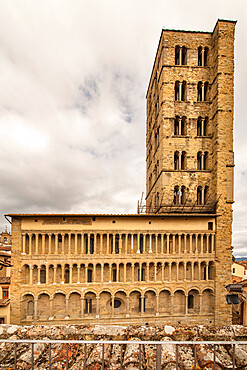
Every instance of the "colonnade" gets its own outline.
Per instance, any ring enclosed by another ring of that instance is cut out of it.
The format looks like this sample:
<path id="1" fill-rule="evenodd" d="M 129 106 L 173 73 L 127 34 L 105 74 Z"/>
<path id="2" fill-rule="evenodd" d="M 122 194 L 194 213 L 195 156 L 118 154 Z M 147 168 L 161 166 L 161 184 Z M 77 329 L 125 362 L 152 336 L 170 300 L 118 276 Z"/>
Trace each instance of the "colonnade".
<path id="1" fill-rule="evenodd" d="M 71 232 L 54 232 L 22 233 L 22 254 L 37 255 L 65 255 L 77 254 L 84 255 L 95 254 L 99 255 L 120 254 L 131 254 L 135 253 L 140 254 L 162 254 L 166 255 L 179 254 L 209 254 L 214 252 L 214 243 L 215 235 L 213 232 L 197 233 L 189 233 L 158 232 L 154 233 L 126 232 L 121 233 L 111 232 Z"/>

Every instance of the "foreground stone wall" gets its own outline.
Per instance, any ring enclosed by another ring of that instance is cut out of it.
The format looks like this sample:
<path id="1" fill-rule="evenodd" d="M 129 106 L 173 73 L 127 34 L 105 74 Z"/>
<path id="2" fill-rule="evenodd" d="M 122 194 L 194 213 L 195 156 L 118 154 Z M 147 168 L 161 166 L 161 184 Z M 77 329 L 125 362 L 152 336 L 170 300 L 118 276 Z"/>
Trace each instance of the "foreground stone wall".
<path id="1" fill-rule="evenodd" d="M 176 357 L 176 348 L 172 341 L 177 340 L 181 341 L 196 340 L 247 340 L 247 326 L 229 326 L 221 327 L 197 326 L 108 326 L 99 325 L 91 326 L 76 325 L 58 326 L 31 326 L 3 325 L 0 328 L 0 339 L 24 339 L 81 340 L 129 340 L 128 344 L 123 346 L 122 363 L 124 369 L 138 369 L 139 353 L 139 346 L 130 342 L 134 340 L 151 340 L 168 341 L 172 343 L 162 345 L 162 369 L 175 369 Z M 105 369 L 120 369 L 121 350 L 119 345 L 105 345 L 104 359 Z M 87 344 L 87 369 L 102 369 L 102 344 Z M 197 345 L 197 369 L 213 369 L 213 351 L 211 346 Z M 216 369 L 232 369 L 232 346 L 216 346 Z M 75 370 L 84 368 L 84 345 L 69 345 L 69 368 Z M 66 362 L 66 344 L 51 344 L 51 360 L 53 369 L 64 369 Z M 47 369 L 49 356 L 48 345 L 41 343 L 34 345 L 34 359 L 35 369 Z M 30 344 L 20 344 L 17 348 L 17 369 L 31 369 L 31 349 Z M 179 346 L 179 369 L 194 369 L 194 350 L 192 346 Z M 0 343 L 0 368 L 13 369 L 14 358 L 13 353 L 14 345 Z M 156 346 L 146 345 L 141 352 L 142 369 L 155 369 L 156 363 Z M 247 346 L 236 345 L 236 369 L 247 369 Z"/>

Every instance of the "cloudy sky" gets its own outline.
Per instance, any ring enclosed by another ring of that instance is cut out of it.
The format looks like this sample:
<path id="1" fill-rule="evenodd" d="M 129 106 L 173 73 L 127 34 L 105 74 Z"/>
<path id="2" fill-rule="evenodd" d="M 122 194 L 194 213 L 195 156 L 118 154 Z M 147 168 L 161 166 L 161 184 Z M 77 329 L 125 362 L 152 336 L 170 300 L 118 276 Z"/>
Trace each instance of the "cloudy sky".
<path id="1" fill-rule="evenodd" d="M 247 33 L 247 9 L 246 0 L 175 0 L 77 0 L 7 1 L 1 0 L 0 5 L 0 193 L 1 216 L 0 221 L 0 231 L 7 224 L 3 214 L 14 212 L 28 213 L 33 212 L 113 212 L 121 213 L 136 212 L 137 201 L 145 189 L 145 95 L 160 35 L 162 28 L 212 31 L 218 18 L 237 20 L 235 52 L 236 69 L 235 76 L 235 193 L 233 242 L 236 255 L 247 255 L 247 191 L 246 187 L 247 167 L 246 153 L 247 143 L 247 111 L 246 107 L 247 65 L 246 37 Z"/>

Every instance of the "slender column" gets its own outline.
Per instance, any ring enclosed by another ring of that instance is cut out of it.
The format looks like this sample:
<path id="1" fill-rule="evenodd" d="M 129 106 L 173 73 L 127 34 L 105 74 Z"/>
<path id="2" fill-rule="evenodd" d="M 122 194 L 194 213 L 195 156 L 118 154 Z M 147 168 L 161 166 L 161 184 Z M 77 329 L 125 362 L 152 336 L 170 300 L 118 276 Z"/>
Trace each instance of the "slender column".
<path id="1" fill-rule="evenodd" d="M 127 269 L 127 265 L 128 264 L 124 263 L 124 284 L 126 281 L 126 277 L 127 273 L 126 275 Z"/>
<path id="2" fill-rule="evenodd" d="M 112 265 L 109 264 L 109 282 L 113 281 L 112 280 Z"/>
<path id="3" fill-rule="evenodd" d="M 129 298 L 131 297 L 127 296 L 126 299 L 126 317 L 129 317 Z"/>
<path id="4" fill-rule="evenodd" d="M 137 233 L 137 253 L 140 254 L 140 233 Z"/>
<path id="5" fill-rule="evenodd" d="M 131 264 L 132 272 L 131 270 L 132 273 L 131 278 L 132 284 L 134 281 L 134 264 Z"/>
<path id="6" fill-rule="evenodd" d="M 79 299 L 81 300 L 81 308 L 80 317 L 83 318 L 84 314 L 84 298 Z"/>
<path id="7" fill-rule="evenodd" d="M 157 255 L 158 251 L 158 234 L 155 234 L 155 252 Z"/>
<path id="8" fill-rule="evenodd" d="M 77 282 L 79 285 L 80 281 L 80 264 L 78 264 L 77 267 Z"/>
<path id="9" fill-rule="evenodd" d="M 171 274 L 172 276 L 171 271 L 171 264 L 169 261 L 169 281 L 171 281 Z"/>
<path id="10" fill-rule="evenodd" d="M 179 151 L 178 160 L 178 169 L 181 170 L 181 163 L 182 157 L 180 152 Z M 181 134 L 180 133 L 180 135 L 181 135 Z"/>
<path id="11" fill-rule="evenodd" d="M 37 320 L 37 304 L 38 298 L 34 298 L 34 320 Z"/>
<path id="12" fill-rule="evenodd" d="M 129 253 L 128 252 L 128 234 L 125 234 L 125 254 Z"/>
<path id="13" fill-rule="evenodd" d="M 202 66 L 204 66 L 204 48 L 202 48 L 202 55 L 201 53 L 202 61 Z"/>
<path id="14" fill-rule="evenodd" d="M 38 247 L 39 235 L 37 232 L 35 235 L 35 254 L 38 254 Z"/>
<path id="15" fill-rule="evenodd" d="M 208 255 L 209 251 L 209 234 L 206 234 L 206 252 Z"/>
<path id="16" fill-rule="evenodd" d="M 97 237 L 97 233 L 94 233 L 93 236 L 93 247 L 94 245 L 93 250 L 93 254 L 97 254 L 98 252 Z"/>
<path id="17" fill-rule="evenodd" d="M 32 234 L 28 234 L 29 236 L 29 255 L 33 254 L 32 253 Z"/>
<path id="18" fill-rule="evenodd" d="M 145 314 L 144 313 L 144 301 L 145 297 L 143 296 L 141 296 L 141 315 Z"/>
<path id="19" fill-rule="evenodd" d="M 195 237 L 196 238 L 195 241 L 196 245 L 195 248 L 195 252 L 197 255 L 198 251 L 198 234 L 196 234 Z"/>
<path id="20" fill-rule="evenodd" d="M 157 279 L 157 263 L 154 263 L 154 280 L 156 283 Z"/>
<path id="21" fill-rule="evenodd" d="M 81 233 L 81 254 L 85 254 L 84 241 L 84 233 Z"/>
<path id="22" fill-rule="evenodd" d="M 179 101 L 183 100 L 182 99 L 182 82 L 179 82 Z"/>
<path id="23" fill-rule="evenodd" d="M 202 101 L 204 101 L 204 82 L 202 82 Z M 203 62 L 202 61 L 202 63 L 203 63 Z"/>
<path id="24" fill-rule="evenodd" d="M 40 266 L 37 267 L 38 271 L 38 281 L 37 283 L 39 286 L 40 282 Z"/>
<path id="25" fill-rule="evenodd" d="M 56 275 L 57 269 L 57 265 L 54 265 L 54 273 L 53 284 L 56 284 Z"/>
<path id="26" fill-rule="evenodd" d="M 186 293 L 185 298 L 185 315 L 189 314 L 188 313 L 188 296 Z"/>
<path id="27" fill-rule="evenodd" d="M 100 297 L 97 296 L 96 299 L 96 318 L 99 318 L 99 303 Z"/>
<path id="28" fill-rule="evenodd" d="M 65 299 L 66 306 L 65 309 L 66 309 L 65 316 L 68 317 L 68 307 L 69 299 L 67 296 Z"/>
<path id="29" fill-rule="evenodd" d="M 206 279 L 208 282 L 209 278 L 209 264 L 207 261 L 206 266 Z"/>
<path id="30" fill-rule="evenodd" d="M 174 234 L 173 233 L 172 240 L 173 238 L 172 247 L 172 253 L 174 254 L 176 251 L 176 247 L 175 243 L 176 241 L 176 237 L 175 239 L 176 235 Z"/>
<path id="31" fill-rule="evenodd" d="M 184 280 L 186 280 L 186 262 L 184 262 Z"/>
<path id="32" fill-rule="evenodd" d="M 62 273 L 62 279 L 61 284 L 64 284 L 64 266 L 62 263 L 61 267 Z"/>
<path id="33" fill-rule="evenodd" d="M 149 253 L 152 253 L 152 234 L 149 234 Z"/>
<path id="34" fill-rule="evenodd" d="M 112 303 L 112 316 L 114 316 L 114 296 L 111 297 Z"/>
<path id="35" fill-rule="evenodd" d="M 69 274 L 69 283 L 72 284 L 72 280 L 73 274 L 72 276 L 73 272 L 73 265 L 70 265 L 69 268 L 70 273 Z"/>
<path id="36" fill-rule="evenodd" d="M 139 266 L 139 280 L 141 283 L 142 279 L 142 263 L 140 263 Z"/>
<path id="37" fill-rule="evenodd" d="M 26 234 L 22 234 L 23 239 L 22 248 L 22 254 L 26 254 Z"/>
<path id="38" fill-rule="evenodd" d="M 52 318 L 53 308 L 53 298 L 49 298 L 49 311 L 50 309 L 49 317 Z"/>
<path id="39" fill-rule="evenodd" d="M 56 232 L 55 237 L 55 255 L 59 254 L 58 253 L 58 235 Z"/>
<path id="40" fill-rule="evenodd" d="M 116 249 L 115 240 L 116 235 L 114 233 L 113 235 L 113 244 L 112 253 L 115 254 L 116 254 L 116 250 L 115 247 Z"/>
<path id="41" fill-rule="evenodd" d="M 50 256 L 51 252 L 51 238 L 52 236 L 50 232 L 48 235 L 48 253 Z"/>
<path id="42" fill-rule="evenodd" d="M 201 254 L 203 254 L 203 242 L 204 236 L 205 235 L 201 234 Z"/>
<path id="43" fill-rule="evenodd" d="M 164 262 L 162 262 L 162 283 L 164 280 Z"/>
<path id="44" fill-rule="evenodd" d="M 121 256 L 122 252 L 122 234 L 119 234 L 119 253 Z"/>
<path id="45" fill-rule="evenodd" d="M 90 233 L 88 233 L 87 236 L 87 254 L 90 254 Z"/>
<path id="46" fill-rule="evenodd" d="M 119 282 L 119 264 L 116 264 L 116 282 Z"/>
<path id="47" fill-rule="evenodd" d="M 45 266 L 46 270 L 46 279 L 45 283 L 48 284 L 49 282 L 49 266 L 47 265 Z"/>
<path id="48" fill-rule="evenodd" d="M 133 241 L 134 235 L 135 234 L 131 233 L 131 254 L 135 253 L 134 252 L 134 245 Z"/>
<path id="49" fill-rule="evenodd" d="M 205 202 L 205 188 L 203 185 L 202 190 L 202 203 L 204 206 Z"/>
<path id="50" fill-rule="evenodd" d="M 192 273 L 191 274 L 192 276 L 191 280 L 194 281 L 194 264 L 192 261 L 191 265 Z"/>
<path id="51" fill-rule="evenodd" d="M 101 283 L 103 283 L 104 279 L 104 264 L 102 264 L 101 267 Z"/>
<path id="52" fill-rule="evenodd" d="M 160 315 L 159 314 L 159 297 L 160 296 L 156 295 L 156 316 Z"/>
<path id="53" fill-rule="evenodd" d="M 33 266 L 30 266 L 30 284 L 34 283 L 33 282 Z"/>
<path id="54" fill-rule="evenodd" d="M 201 136 L 205 136 L 204 127 L 205 119 L 201 119 Z"/>
<path id="55" fill-rule="evenodd" d="M 143 234 L 143 253 L 146 253 L 146 234 Z"/>
<path id="56" fill-rule="evenodd" d="M 149 262 L 147 262 L 147 276 L 146 281 L 149 282 L 150 281 L 149 278 Z"/>
<path id="57" fill-rule="evenodd" d="M 176 266 L 176 281 L 180 280 L 179 279 L 179 264 L 177 261 Z"/>
<path id="58" fill-rule="evenodd" d="M 96 281 L 96 264 L 94 264 L 93 267 L 93 279 L 92 280 L 94 284 Z"/>
<path id="59" fill-rule="evenodd" d="M 88 265 L 85 265 L 85 283 L 87 283 L 88 271 Z"/>
<path id="60" fill-rule="evenodd" d="M 179 234 L 178 237 L 178 252 L 180 256 L 181 253 L 181 234 Z"/>
<path id="61" fill-rule="evenodd" d="M 78 234 L 77 233 L 73 234 L 75 235 L 75 249 L 74 253 L 77 254 L 78 254 Z"/>
<path id="62" fill-rule="evenodd" d="M 42 254 L 45 254 L 45 235 L 46 234 L 42 233 Z"/>
<path id="63" fill-rule="evenodd" d="M 100 254 L 103 254 L 103 235 L 101 232 L 100 237 Z"/>
<path id="64" fill-rule="evenodd" d="M 179 128 L 178 133 L 180 137 L 182 132 L 181 126 L 182 128 L 182 119 L 180 116 L 178 121 L 179 125 Z"/>
<path id="65" fill-rule="evenodd" d="M 190 241 L 190 254 L 192 254 L 192 244 L 193 238 L 192 240 L 193 236 L 192 234 L 189 235 Z"/>
<path id="66" fill-rule="evenodd" d="M 164 254 L 164 235 L 165 234 L 161 233 L 161 253 Z"/>
<path id="67" fill-rule="evenodd" d="M 64 233 L 60 234 L 62 235 L 62 254 L 64 254 L 64 240 L 65 234 Z"/>
<path id="68" fill-rule="evenodd" d="M 198 272 L 199 277 L 198 280 L 201 280 L 201 264 L 202 263 L 198 262 L 198 268 L 199 274 Z"/>
<path id="69" fill-rule="evenodd" d="M 182 49 L 183 48 L 179 47 L 179 65 L 182 65 Z"/>
<path id="70" fill-rule="evenodd" d="M 201 170 L 204 170 L 204 154 L 201 154 L 200 160 L 201 162 Z M 203 203 L 202 202 L 202 204 L 203 204 Z"/>
<path id="71" fill-rule="evenodd" d="M 107 233 L 107 256 L 109 253 L 109 233 Z"/>
<path id="72" fill-rule="evenodd" d="M 168 232 L 167 237 L 167 244 L 166 242 L 167 248 L 167 254 L 171 253 L 170 252 L 169 247 L 169 238 L 170 234 Z"/>
<path id="73" fill-rule="evenodd" d="M 201 313 L 202 303 L 202 294 L 199 294 L 199 315 Z"/>

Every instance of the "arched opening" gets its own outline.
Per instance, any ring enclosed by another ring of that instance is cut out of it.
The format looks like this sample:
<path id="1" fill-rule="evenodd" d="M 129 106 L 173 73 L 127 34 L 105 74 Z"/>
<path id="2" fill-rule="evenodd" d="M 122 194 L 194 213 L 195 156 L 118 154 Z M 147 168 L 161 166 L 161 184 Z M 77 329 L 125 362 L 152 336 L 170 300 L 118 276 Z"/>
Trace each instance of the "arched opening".
<path id="1" fill-rule="evenodd" d="M 185 170 L 186 168 L 186 153 L 184 150 L 181 155 L 181 170 Z"/>
<path id="2" fill-rule="evenodd" d="M 31 294 L 27 294 L 23 296 L 23 303 L 21 306 L 21 315 L 22 319 L 31 320 L 33 319 L 34 315 L 34 299 L 32 295 Z"/>
<path id="3" fill-rule="evenodd" d="M 40 282 L 41 284 L 45 284 L 46 282 L 46 268 L 45 266 L 41 266 L 40 271 Z"/>
<path id="4" fill-rule="evenodd" d="M 162 290 L 159 295 L 159 313 L 162 314 L 169 314 L 171 311 L 171 295 L 169 291 L 167 290 Z"/>
<path id="5" fill-rule="evenodd" d="M 198 152 L 197 155 L 197 170 L 202 170 L 202 162 L 201 158 L 202 156 L 202 152 Z"/>
<path id="6" fill-rule="evenodd" d="M 69 297 L 68 312 L 69 317 L 74 318 L 80 317 L 81 313 L 81 297 L 79 293 L 75 292 L 73 293 L 71 293 Z"/>
<path id="7" fill-rule="evenodd" d="M 99 310 L 100 316 L 107 317 L 105 316 L 110 316 L 112 312 L 111 299 L 111 295 L 109 292 L 105 291 L 104 291 L 100 293 Z"/>
<path id="8" fill-rule="evenodd" d="M 141 299 L 144 299 L 143 306 L 143 312 L 146 314 L 154 314 L 156 311 L 156 295 L 154 291 L 150 290 L 149 291 L 145 291 L 144 298 Z M 141 305 L 141 302 L 140 303 Z"/>
<path id="9" fill-rule="evenodd" d="M 174 205 L 179 205 L 179 188 L 180 187 L 176 186 L 174 188 Z"/>
<path id="10" fill-rule="evenodd" d="M 26 264 L 22 267 L 21 274 L 22 280 L 22 284 L 29 284 L 30 282 L 30 269 L 28 265 Z"/>
<path id="11" fill-rule="evenodd" d="M 200 102 L 203 100 L 202 97 L 202 87 L 203 85 L 201 81 L 199 81 L 197 85 L 197 101 L 201 101 Z"/>
<path id="12" fill-rule="evenodd" d="M 180 83 L 181 82 L 177 81 L 175 83 L 175 101 L 179 101 L 179 97 L 180 99 L 179 94 L 179 87 Z"/>
<path id="13" fill-rule="evenodd" d="M 214 299 L 214 295 L 212 290 L 210 289 L 205 289 L 202 294 L 202 310 L 201 308 L 202 313 L 213 313 L 214 311 L 214 304 L 215 306 Z"/>
<path id="14" fill-rule="evenodd" d="M 50 309 L 49 308 L 49 295 L 44 293 L 39 295 L 37 305 L 37 315 L 40 320 L 45 320 L 50 317 L 49 316 Z"/>
<path id="15" fill-rule="evenodd" d="M 183 291 L 181 290 L 177 290 L 174 294 L 173 305 L 174 313 L 177 314 L 185 314 L 185 295 Z"/>
<path id="16" fill-rule="evenodd" d="M 186 81 L 183 81 L 182 84 L 182 92 L 181 96 L 182 94 L 181 99 L 182 101 L 186 101 L 187 97 L 187 85 Z"/>
<path id="17" fill-rule="evenodd" d="M 174 122 L 174 135 L 178 136 L 179 134 L 179 116 L 176 116 Z"/>
<path id="18" fill-rule="evenodd" d="M 193 289 L 189 291 L 188 296 L 188 307 L 187 305 L 188 313 L 191 314 L 198 314 L 199 312 L 199 292 L 195 289 Z"/>
<path id="19" fill-rule="evenodd" d="M 200 185 L 197 189 L 197 205 L 201 205 L 203 204 L 202 201 L 203 197 L 202 192 L 203 191 L 201 186 Z"/>
<path id="20" fill-rule="evenodd" d="M 186 65 L 187 63 L 187 49 L 184 45 L 182 48 L 182 65 Z"/>
<path id="21" fill-rule="evenodd" d="M 65 284 L 69 284 L 70 278 L 70 272 L 69 265 L 65 265 L 64 274 L 64 282 Z"/>
<path id="22" fill-rule="evenodd" d="M 140 302 L 141 296 L 140 292 L 136 291 L 134 291 L 130 293 L 130 300 L 129 298 L 130 304 L 130 315 L 139 315 L 140 311 L 141 313 L 140 306 Z"/>
<path id="23" fill-rule="evenodd" d="M 61 293 L 56 293 L 54 294 L 53 303 L 52 313 L 53 311 L 53 317 L 57 319 L 62 319 L 65 317 L 66 313 L 66 307 L 65 298 L 65 294 Z"/>
<path id="24" fill-rule="evenodd" d="M 84 309 L 84 314 L 89 316 L 90 315 L 95 315 L 96 313 L 96 297 L 95 293 L 91 292 L 89 292 L 85 294 L 84 303 L 85 304 Z"/>
<path id="25" fill-rule="evenodd" d="M 202 66 L 202 48 L 200 45 L 198 48 L 198 66 Z"/>
<path id="26" fill-rule="evenodd" d="M 179 170 L 179 152 L 176 151 L 174 154 L 174 170 Z"/>
<path id="27" fill-rule="evenodd" d="M 209 280 L 214 280 L 215 278 L 215 266 L 214 262 L 210 261 L 212 262 L 209 262 Z"/>
<path id="28" fill-rule="evenodd" d="M 202 117 L 199 117 L 197 120 L 197 136 L 203 136 L 202 125 Z"/>
<path id="29" fill-rule="evenodd" d="M 208 170 L 208 152 L 205 152 L 204 155 L 204 170 Z"/>
<path id="30" fill-rule="evenodd" d="M 181 135 L 184 136 L 186 135 L 186 117 L 184 116 L 182 117 L 181 126 Z"/>
<path id="31" fill-rule="evenodd" d="M 209 96 L 209 84 L 210 83 L 206 82 L 204 84 L 204 101 L 208 101 L 209 99 L 208 94 Z"/>
<path id="32" fill-rule="evenodd" d="M 175 65 L 179 65 L 180 50 L 180 46 L 177 45 L 175 48 Z"/>
<path id="33" fill-rule="evenodd" d="M 207 66 L 208 65 L 208 61 L 209 51 L 208 47 L 205 47 L 204 50 L 204 66 Z"/>

